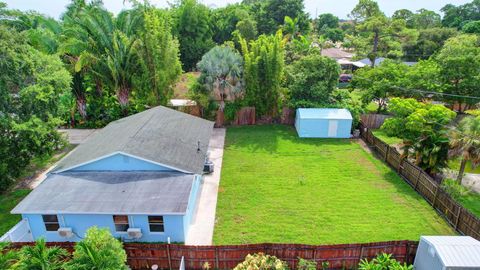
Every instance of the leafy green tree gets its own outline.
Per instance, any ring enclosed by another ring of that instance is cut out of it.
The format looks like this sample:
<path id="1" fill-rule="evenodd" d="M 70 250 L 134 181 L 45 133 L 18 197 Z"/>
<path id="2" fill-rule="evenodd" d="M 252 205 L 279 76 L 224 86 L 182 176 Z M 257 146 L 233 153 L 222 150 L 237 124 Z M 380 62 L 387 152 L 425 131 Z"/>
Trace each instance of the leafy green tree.
<path id="1" fill-rule="evenodd" d="M 320 14 L 315 20 L 314 22 L 317 33 L 322 34 L 328 29 L 332 29 L 339 28 L 339 18 L 330 13 L 323 13 L 325 14 Z"/>
<path id="2" fill-rule="evenodd" d="M 311 54 L 295 62 L 290 66 L 287 67 L 287 88 L 289 89 L 290 101 L 292 108 L 324 107 L 330 103 L 330 96 L 337 84 L 340 73 L 340 68 L 336 61 L 327 57 L 322 56 L 319 54 Z"/>
<path id="3" fill-rule="evenodd" d="M 418 29 L 425 29 L 432 28 L 441 27 L 441 16 L 433 11 L 425 9 L 419 9 L 413 16 L 413 26 Z"/>
<path id="4" fill-rule="evenodd" d="M 457 35 L 459 33 L 453 28 L 430 28 L 428 29 L 423 29 L 419 30 L 419 35 L 417 40 L 413 43 L 403 44 L 404 59 L 408 61 L 417 61 L 421 59 L 427 59 L 439 51 L 443 46 L 445 41 L 452 37 Z"/>
<path id="5" fill-rule="evenodd" d="M 254 19 L 250 18 L 246 17 L 248 18 L 243 19 L 237 23 L 235 32 L 233 33 L 239 35 L 248 41 L 253 40 L 257 37 L 258 32 L 257 29 L 256 22 Z"/>
<path id="6" fill-rule="evenodd" d="M 477 96 L 480 91 L 480 85 L 478 82 L 480 71 L 480 56 L 479 37 L 475 35 L 459 35 L 448 40 L 435 58 L 440 67 L 440 73 L 444 86 L 444 92 L 450 94 L 464 96 Z M 478 99 L 459 97 L 447 97 L 450 100 L 468 104 L 474 104 L 478 102 Z"/>
<path id="7" fill-rule="evenodd" d="M 223 111 L 225 104 L 224 100 L 227 93 L 227 90 L 230 95 L 236 96 L 242 89 L 241 79 L 243 70 L 242 57 L 232 48 L 225 46 L 217 46 L 213 48 L 203 56 L 201 61 L 197 65 L 198 69 L 202 72 L 202 80 L 205 86 L 211 91 L 218 91 L 221 101 L 219 109 Z"/>
<path id="8" fill-rule="evenodd" d="M 64 264 L 68 257 L 68 252 L 64 249 L 57 247 L 47 247 L 46 243 L 44 239 L 41 239 L 36 241 L 35 245 L 31 246 L 25 246 L 20 250 L 19 255 L 19 261 L 15 264 L 14 269 L 23 270 L 59 270 L 64 269 Z"/>
<path id="9" fill-rule="evenodd" d="M 440 75 L 440 68 L 438 64 L 432 59 L 427 60 L 422 60 L 412 66 L 408 67 L 403 80 L 401 80 L 401 86 L 405 88 L 401 90 L 403 94 L 398 96 L 410 97 L 414 97 L 418 99 L 428 98 L 428 95 L 423 92 L 417 90 L 435 92 L 441 92 L 443 89 L 443 84 Z"/>
<path id="10" fill-rule="evenodd" d="M 129 268 L 126 266 L 127 256 L 121 242 L 113 237 L 107 228 L 100 229 L 96 227 L 91 227 L 87 232 L 85 238 L 76 244 L 72 260 L 66 264 L 65 269 L 68 270 L 89 270 L 93 269 L 112 270 L 125 270 Z"/>
<path id="11" fill-rule="evenodd" d="M 257 22 L 258 32 L 261 34 L 273 34 L 283 25 L 285 16 L 298 19 L 298 25 L 300 33 L 305 34 L 309 32 L 310 28 L 310 24 L 308 14 L 304 12 L 304 0 L 267 0 L 265 1 L 251 1 L 250 8 L 254 17 Z"/>
<path id="12" fill-rule="evenodd" d="M 405 20 L 406 24 L 407 27 L 411 28 L 415 28 L 414 23 L 414 13 L 411 11 L 407 9 L 402 9 L 395 11 L 392 16 L 392 19 L 401 19 Z"/>
<path id="13" fill-rule="evenodd" d="M 225 7 L 214 9 L 212 12 L 213 36 L 213 40 L 218 44 L 222 44 L 226 41 L 232 40 L 233 36 L 233 32 L 238 29 L 238 24 L 242 21 L 242 26 L 245 27 L 245 25 L 243 24 L 256 25 L 255 21 L 249 12 L 247 6 L 240 4 L 230 4 Z"/>
<path id="14" fill-rule="evenodd" d="M 403 140 L 403 157 L 409 157 L 411 149 L 413 150 L 415 163 L 429 173 L 433 174 L 438 172 L 447 166 L 449 144 L 446 124 L 447 125 L 456 117 L 455 113 L 442 105 L 425 104 L 410 98 L 406 99 L 396 98 L 392 98 L 389 103 L 388 110 L 393 116 L 385 121 L 381 128 L 390 136 L 397 136 Z"/>
<path id="15" fill-rule="evenodd" d="M 467 3 L 463 5 L 456 6 L 452 4 L 448 4 L 441 9 L 444 15 L 442 21 L 442 25 L 446 27 L 450 27 L 460 29 L 467 23 L 471 21 L 475 21 L 480 20 L 480 0 L 473 0 L 471 3 Z"/>
<path id="16" fill-rule="evenodd" d="M 452 149 L 451 155 L 456 156 L 461 158 L 461 164 L 457 178 L 458 183 L 462 185 L 462 180 L 467 162 L 470 161 L 473 167 L 480 165 L 480 116 L 475 117 L 466 117 L 461 121 L 457 127 L 452 128 L 449 135 L 450 139 L 450 145 Z"/>
<path id="17" fill-rule="evenodd" d="M 466 33 L 475 34 L 480 34 L 480 20 L 476 20 L 478 21 L 472 21 L 465 24 L 462 28 L 462 32 Z"/>
<path id="18" fill-rule="evenodd" d="M 324 35 L 325 38 L 332 41 L 333 42 L 340 42 L 344 40 L 344 34 L 342 30 L 338 28 L 333 28 L 335 29 L 327 29 Z"/>
<path id="19" fill-rule="evenodd" d="M 357 70 L 354 74 L 352 82 L 353 87 L 361 90 L 363 103 L 367 104 L 373 101 L 378 105 L 378 113 L 385 111 L 390 97 L 398 94 L 399 88 L 403 83 L 402 81 L 408 69 L 407 65 L 389 59 L 385 59 L 378 67 L 373 68 L 367 67 Z"/>
<path id="20" fill-rule="evenodd" d="M 261 35 L 258 39 L 247 44 L 246 40 L 240 38 L 244 60 L 245 99 L 248 106 L 255 106 L 256 110 L 257 116 L 274 115 L 277 113 L 280 97 L 281 84 L 284 74 L 284 46 L 282 34 L 280 30 L 276 35 L 272 36 Z"/>
<path id="21" fill-rule="evenodd" d="M 192 70 L 200 59 L 208 50 L 214 46 L 214 43 L 212 39 L 213 35 L 211 27 L 211 21 L 209 9 L 195 0 L 181 0 L 179 6 L 175 7 L 174 13 L 175 23 L 174 31 L 179 41 L 180 47 L 180 57 L 184 70 L 188 71 Z"/>
<path id="22" fill-rule="evenodd" d="M 146 97 L 148 105 L 165 105 L 173 94 L 173 85 L 178 79 L 182 72 L 179 56 L 179 46 L 177 40 L 173 39 L 171 32 L 171 21 L 169 15 L 165 11 L 152 8 L 149 8 L 144 11 L 143 17 L 144 23 L 144 28 L 141 35 L 143 46 L 139 46 L 140 56 L 139 60 L 142 66 L 142 72 L 137 78 L 137 83 Z"/>

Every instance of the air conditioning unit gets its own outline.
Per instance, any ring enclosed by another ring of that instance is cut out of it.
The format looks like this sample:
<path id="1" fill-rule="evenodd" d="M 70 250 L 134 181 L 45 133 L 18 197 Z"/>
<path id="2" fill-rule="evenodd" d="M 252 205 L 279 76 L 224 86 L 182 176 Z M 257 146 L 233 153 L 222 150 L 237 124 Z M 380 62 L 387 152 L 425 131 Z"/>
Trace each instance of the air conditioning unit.
<path id="1" fill-rule="evenodd" d="M 57 230 L 57 231 L 60 237 L 69 238 L 70 238 L 74 235 L 73 234 L 72 228 L 68 227 L 62 227 Z"/>
<path id="2" fill-rule="evenodd" d="M 130 238 L 137 239 L 142 237 L 142 233 L 140 228 L 129 228 L 127 231 L 127 233 Z"/>

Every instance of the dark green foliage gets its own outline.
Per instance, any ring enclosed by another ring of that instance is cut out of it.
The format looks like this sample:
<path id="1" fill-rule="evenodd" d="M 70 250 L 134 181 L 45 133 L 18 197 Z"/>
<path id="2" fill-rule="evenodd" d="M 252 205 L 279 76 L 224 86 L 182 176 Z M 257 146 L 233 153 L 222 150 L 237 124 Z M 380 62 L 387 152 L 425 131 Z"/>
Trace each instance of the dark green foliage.
<path id="1" fill-rule="evenodd" d="M 233 32 L 240 29 L 245 30 L 247 24 L 249 24 L 249 27 L 254 26 L 256 27 L 256 22 L 250 14 L 247 8 L 247 6 L 239 4 L 232 4 L 222 8 L 214 9 L 212 12 L 213 36 L 213 40 L 218 44 L 222 44 L 226 41 L 232 40 L 233 36 Z M 248 34 L 249 40 L 255 38 Z M 245 38 L 245 32 L 240 31 Z M 252 31 L 251 29 L 246 32 Z"/>
<path id="2" fill-rule="evenodd" d="M 330 103 L 330 96 L 337 84 L 340 72 L 339 66 L 335 60 L 322 56 L 319 54 L 311 54 L 297 61 L 287 68 L 287 81 L 290 97 L 290 105 L 294 108 L 323 107 Z"/>
<path id="3" fill-rule="evenodd" d="M 444 15 L 442 21 L 442 25 L 445 27 L 451 27 L 455 28 L 460 29 L 466 24 L 471 21 L 475 21 L 480 20 L 480 0 L 474 0 L 470 3 L 467 3 L 463 5 L 456 6 L 452 4 L 448 4 L 441 9 Z"/>
<path id="4" fill-rule="evenodd" d="M 13 269 L 24 270 L 64 270 L 64 264 L 68 257 L 68 252 L 64 249 L 56 247 L 47 247 L 45 239 L 41 239 L 36 241 L 35 245 L 31 246 L 23 246 L 19 253 L 19 258 Z"/>
<path id="5" fill-rule="evenodd" d="M 419 36 L 416 42 L 412 44 L 404 44 L 403 48 L 404 54 L 404 59 L 408 61 L 417 61 L 420 59 L 427 59 L 441 49 L 446 40 L 454 36 L 458 33 L 455 28 L 430 28 L 428 29 L 423 29 L 419 31 Z"/>
<path id="6" fill-rule="evenodd" d="M 251 1 L 250 5 L 252 13 L 257 23 L 258 30 L 260 34 L 274 34 L 284 22 L 284 18 L 287 16 L 291 18 L 298 18 L 299 31 L 304 34 L 309 32 L 310 28 L 310 24 L 308 14 L 304 12 L 304 0 L 268 0 L 266 1 Z M 243 1 L 247 3 L 249 1 Z"/>
<path id="7" fill-rule="evenodd" d="M 0 191 L 7 189 L 34 157 L 50 154 L 62 145 L 63 141 L 54 129 L 61 123 L 56 117 L 63 114 L 66 109 L 59 102 L 64 96 L 68 94 L 71 77 L 57 56 L 46 55 L 34 49 L 29 45 L 26 36 L 11 30 L 0 25 L 0 70 L 5 71 L 0 74 L 0 132 Z"/>
<path id="8" fill-rule="evenodd" d="M 467 33 L 476 34 L 480 34 L 480 20 L 476 20 L 478 21 L 472 21 L 465 24 L 462 28 L 462 32 Z"/>
<path id="9" fill-rule="evenodd" d="M 344 40 L 344 34 L 342 30 L 338 28 L 333 28 L 335 29 L 327 29 L 323 36 L 327 39 L 332 41 L 333 42 L 339 42 Z"/>
<path id="10" fill-rule="evenodd" d="M 318 33 L 324 33 L 326 29 L 338 28 L 339 26 L 339 18 L 330 13 L 326 13 L 324 14 L 320 14 L 315 20 L 315 27 Z"/>
<path id="11" fill-rule="evenodd" d="M 180 57 L 184 70 L 189 71 L 193 69 L 201 58 L 208 50 L 214 46 L 214 43 L 212 39 L 213 33 L 211 27 L 211 19 L 209 9 L 195 0 L 182 0 L 179 6 L 175 8 L 174 12 L 175 22 L 175 34 L 179 41 L 180 45 Z"/>

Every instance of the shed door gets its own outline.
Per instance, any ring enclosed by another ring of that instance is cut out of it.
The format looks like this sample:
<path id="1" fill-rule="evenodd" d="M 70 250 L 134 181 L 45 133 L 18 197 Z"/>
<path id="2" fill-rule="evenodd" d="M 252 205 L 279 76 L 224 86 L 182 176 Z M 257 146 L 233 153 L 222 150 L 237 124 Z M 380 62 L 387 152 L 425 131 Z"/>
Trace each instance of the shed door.
<path id="1" fill-rule="evenodd" d="M 339 120 L 329 120 L 328 133 L 328 137 L 337 137 L 338 121 Z"/>

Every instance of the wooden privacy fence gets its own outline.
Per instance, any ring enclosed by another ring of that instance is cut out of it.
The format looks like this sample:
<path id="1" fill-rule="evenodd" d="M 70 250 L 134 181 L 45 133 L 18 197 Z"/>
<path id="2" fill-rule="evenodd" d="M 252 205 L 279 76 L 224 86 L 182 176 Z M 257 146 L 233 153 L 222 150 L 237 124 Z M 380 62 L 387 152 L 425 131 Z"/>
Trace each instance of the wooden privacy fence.
<path id="1" fill-rule="evenodd" d="M 366 258 L 370 259 L 383 252 L 393 254 L 394 258 L 402 262 L 413 263 L 418 243 L 414 241 L 392 241 L 388 242 L 382 242 L 359 244 L 321 245 L 281 244 L 261 244 L 239 245 L 209 246 L 190 246 L 170 244 L 125 243 L 124 248 L 127 254 L 129 266 L 133 269 L 151 269 L 151 265 L 158 265 L 159 269 L 179 269 L 183 257 L 185 269 L 202 269 L 203 264 L 208 263 L 211 269 L 233 269 L 236 265 L 244 260 L 247 255 L 261 252 L 275 256 L 289 264 L 290 269 L 297 269 L 298 258 L 314 260 L 318 263 L 317 268 L 322 269 L 322 262 L 329 262 L 329 269 L 356 269 L 361 259 Z M 74 243 L 48 243 L 49 246 L 59 246 L 71 251 Z M 13 248 L 19 248 L 27 243 L 13 243 Z"/>
<path id="2" fill-rule="evenodd" d="M 423 170 L 409 161 L 401 157 L 396 148 L 390 146 L 378 138 L 362 123 L 360 123 L 361 136 L 385 162 L 395 169 L 402 178 L 420 194 L 433 208 L 437 210 L 455 230 L 462 234 L 468 235 L 480 241 L 480 219 L 468 210 L 462 206 L 454 199 L 432 178 Z"/>
<path id="3" fill-rule="evenodd" d="M 391 117 L 392 116 L 381 114 L 364 114 L 360 116 L 361 120 L 365 127 L 372 129 L 376 129 L 380 128 L 386 119 Z"/>

